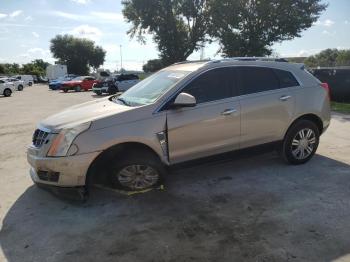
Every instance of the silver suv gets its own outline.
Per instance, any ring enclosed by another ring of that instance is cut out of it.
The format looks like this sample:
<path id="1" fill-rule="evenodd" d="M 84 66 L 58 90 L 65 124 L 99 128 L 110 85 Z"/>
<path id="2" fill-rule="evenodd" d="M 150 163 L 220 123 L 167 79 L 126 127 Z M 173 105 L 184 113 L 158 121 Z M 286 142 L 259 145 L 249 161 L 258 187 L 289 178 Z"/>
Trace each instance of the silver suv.
<path id="1" fill-rule="evenodd" d="M 33 143 L 28 150 L 28 160 L 31 166 L 30 175 L 35 183 L 65 187 L 85 186 L 91 182 L 105 183 L 130 190 L 140 190 L 156 185 L 169 165 L 226 152 L 278 141 L 280 153 L 289 164 L 301 164 L 307 162 L 314 155 L 319 143 L 319 137 L 326 130 L 330 123 L 329 89 L 305 70 L 303 65 L 284 62 L 268 61 L 254 58 L 227 59 L 216 61 L 185 62 L 172 65 L 150 76 L 122 94 L 96 100 L 69 108 L 42 121 L 33 135 Z"/>

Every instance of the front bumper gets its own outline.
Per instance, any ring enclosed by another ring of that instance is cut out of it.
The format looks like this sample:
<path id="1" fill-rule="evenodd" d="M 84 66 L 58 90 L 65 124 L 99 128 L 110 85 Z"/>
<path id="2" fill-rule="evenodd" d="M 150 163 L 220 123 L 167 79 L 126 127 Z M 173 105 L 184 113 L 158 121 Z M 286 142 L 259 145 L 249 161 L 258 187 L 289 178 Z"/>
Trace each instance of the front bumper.
<path id="1" fill-rule="evenodd" d="M 86 154 L 77 155 L 65 157 L 45 157 L 39 156 L 37 150 L 34 148 L 29 148 L 27 153 L 27 157 L 28 161 L 31 166 L 30 173 L 31 178 L 33 182 L 43 184 L 56 186 L 63 187 L 73 187 L 84 186 L 86 181 L 86 175 L 89 167 L 93 160 L 98 156 L 99 152 L 95 152 Z M 55 179 L 50 179 L 51 175 Z M 46 176 L 42 174 L 44 174 L 49 174 Z"/>

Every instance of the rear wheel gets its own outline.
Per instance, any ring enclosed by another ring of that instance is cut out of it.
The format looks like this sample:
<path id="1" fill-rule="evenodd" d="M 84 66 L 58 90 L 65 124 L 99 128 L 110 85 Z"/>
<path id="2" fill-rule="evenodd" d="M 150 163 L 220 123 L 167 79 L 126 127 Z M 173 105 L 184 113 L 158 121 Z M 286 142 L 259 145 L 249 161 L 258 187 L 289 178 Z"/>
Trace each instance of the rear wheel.
<path id="1" fill-rule="evenodd" d="M 11 96 L 12 92 L 10 88 L 9 90 L 8 88 L 4 90 L 3 94 L 6 98 L 7 97 Z"/>
<path id="2" fill-rule="evenodd" d="M 289 163 L 295 165 L 301 164 L 305 163 L 311 159 L 315 153 L 318 147 L 320 134 L 317 126 L 313 122 L 306 120 L 300 120 L 294 124 L 288 131 L 283 142 L 281 150 L 282 155 L 285 160 Z"/>
<path id="3" fill-rule="evenodd" d="M 34 84 L 31 82 L 29 82 L 28 85 L 31 86 Z"/>
<path id="4" fill-rule="evenodd" d="M 81 85 L 80 87 L 79 85 L 75 87 L 75 91 L 78 92 L 82 91 L 81 90 Z"/>
<path id="5" fill-rule="evenodd" d="M 157 157 L 152 154 L 148 152 L 143 154 L 138 152 L 136 153 L 128 154 L 116 160 L 116 163 L 112 167 L 110 174 L 110 181 L 113 187 L 118 188 L 134 191 L 138 191 L 146 189 L 151 188 L 159 184 L 164 173 L 164 169 L 160 161 Z"/>
<path id="6" fill-rule="evenodd" d="M 23 85 L 19 85 L 17 89 L 19 90 L 17 91 L 23 91 Z"/>
<path id="7" fill-rule="evenodd" d="M 65 88 L 64 87 L 63 92 L 67 93 L 69 91 L 67 90 L 69 89 Z"/>

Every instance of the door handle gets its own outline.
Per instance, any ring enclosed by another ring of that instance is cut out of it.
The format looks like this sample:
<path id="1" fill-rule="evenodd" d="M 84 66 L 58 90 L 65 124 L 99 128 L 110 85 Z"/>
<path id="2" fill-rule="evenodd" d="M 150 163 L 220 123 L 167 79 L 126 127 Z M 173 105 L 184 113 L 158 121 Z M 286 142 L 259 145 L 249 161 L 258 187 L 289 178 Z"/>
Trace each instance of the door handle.
<path id="1" fill-rule="evenodd" d="M 230 115 L 237 112 L 237 110 L 235 109 L 228 109 L 224 110 L 221 114 L 221 115 L 226 116 Z"/>
<path id="2" fill-rule="evenodd" d="M 292 97 L 289 95 L 284 95 L 280 97 L 281 102 L 282 101 L 286 101 Z"/>

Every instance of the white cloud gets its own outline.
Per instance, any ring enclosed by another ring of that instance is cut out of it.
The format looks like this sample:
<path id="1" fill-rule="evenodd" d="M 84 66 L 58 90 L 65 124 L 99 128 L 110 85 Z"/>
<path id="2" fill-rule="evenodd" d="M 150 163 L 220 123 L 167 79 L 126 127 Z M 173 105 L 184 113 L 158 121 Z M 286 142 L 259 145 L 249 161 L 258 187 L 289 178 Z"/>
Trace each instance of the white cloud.
<path id="1" fill-rule="evenodd" d="M 318 21 L 313 24 L 317 26 L 332 27 L 335 23 L 334 21 L 330 19 L 327 19 L 323 21 Z"/>
<path id="2" fill-rule="evenodd" d="M 9 15 L 2 13 L 0 13 L 0 14 L 0 19 L 5 18 Z"/>
<path id="3" fill-rule="evenodd" d="M 91 15 L 96 18 L 99 19 L 115 21 L 123 21 L 123 15 L 121 13 L 111 12 L 91 12 Z"/>
<path id="4" fill-rule="evenodd" d="M 96 41 L 102 34 L 101 30 L 95 27 L 94 27 L 87 25 L 81 25 L 79 26 L 78 26 L 69 31 L 68 32 L 68 33 L 78 37 L 91 39 Z"/>
<path id="5" fill-rule="evenodd" d="M 28 21 L 32 21 L 34 19 L 30 16 L 28 16 L 23 20 Z"/>
<path id="6" fill-rule="evenodd" d="M 35 38 L 39 38 L 41 36 L 36 32 L 32 32 L 32 34 Z"/>
<path id="7" fill-rule="evenodd" d="M 90 0 L 71 0 L 72 2 L 76 2 L 75 3 L 84 5 L 90 2 Z"/>
<path id="8" fill-rule="evenodd" d="M 52 15 L 58 17 L 60 17 L 68 19 L 75 20 L 79 21 L 87 19 L 85 18 L 87 17 L 82 15 L 76 14 L 75 14 L 59 11 L 51 11 L 53 12 L 48 12 Z"/>
<path id="9" fill-rule="evenodd" d="M 121 13 L 113 12 L 98 12 L 94 11 L 83 15 L 74 13 L 71 13 L 59 11 L 46 11 L 45 14 L 49 14 L 49 15 L 77 21 L 85 22 L 112 23 L 119 22 L 123 21 L 123 16 Z"/>
<path id="10" fill-rule="evenodd" d="M 21 10 L 17 10 L 13 12 L 8 15 L 9 17 L 13 18 L 18 16 L 24 11 Z"/>

